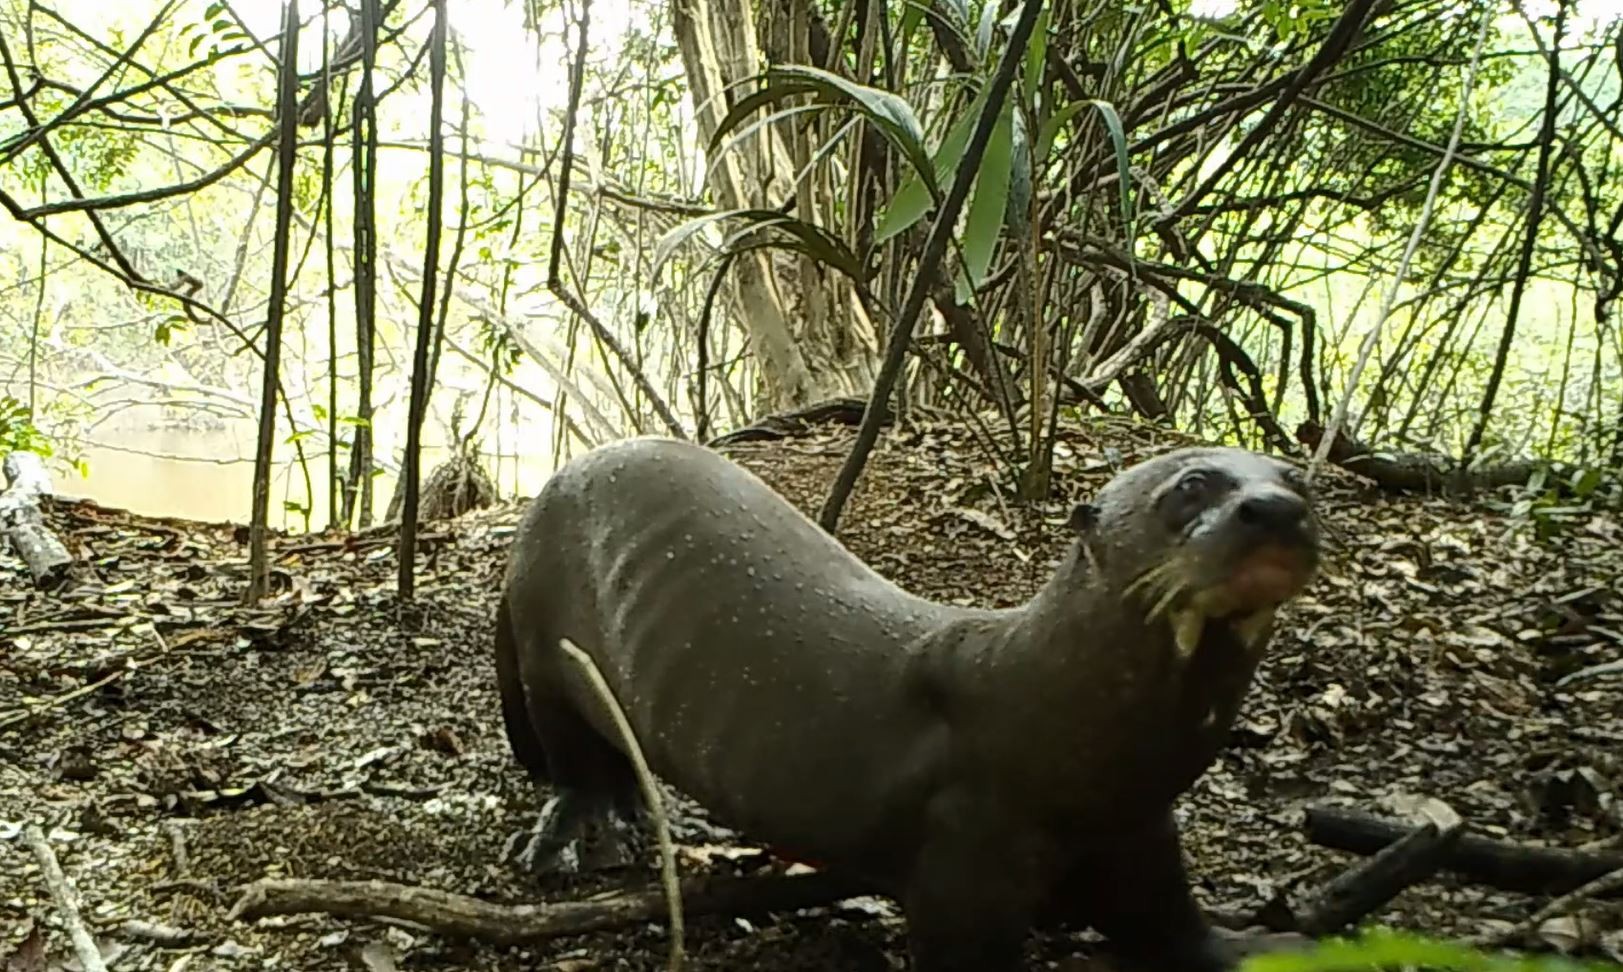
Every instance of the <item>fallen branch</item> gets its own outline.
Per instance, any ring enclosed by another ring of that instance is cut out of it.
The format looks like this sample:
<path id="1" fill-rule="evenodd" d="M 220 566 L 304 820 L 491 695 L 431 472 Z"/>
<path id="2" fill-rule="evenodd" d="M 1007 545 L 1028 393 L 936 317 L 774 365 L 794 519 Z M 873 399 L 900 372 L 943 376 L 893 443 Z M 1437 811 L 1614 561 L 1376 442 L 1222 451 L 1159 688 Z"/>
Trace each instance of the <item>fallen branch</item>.
<path id="1" fill-rule="evenodd" d="M 1427 879 L 1442 866 L 1450 850 L 1464 833 L 1464 823 L 1457 818 L 1451 825 L 1441 828 L 1435 822 L 1428 822 L 1415 828 L 1305 897 L 1299 910 L 1296 930 L 1315 938 L 1336 933 L 1378 910 L 1407 888 Z"/>
<path id="2" fill-rule="evenodd" d="M 28 568 L 38 589 L 55 589 L 66 579 L 73 560 L 65 546 L 47 526 L 39 507 L 40 499 L 52 493 L 51 481 L 41 458 L 36 453 L 20 451 L 5 456 L 3 467 L 9 487 L 0 494 L 0 529 Z"/>
<path id="3" fill-rule="evenodd" d="M 1336 437 L 1326 457 L 1332 462 L 1388 491 L 1460 494 L 1526 484 L 1541 464 L 1532 460 L 1515 460 L 1497 464 L 1463 468 L 1441 455 L 1391 452 L 1372 448 L 1342 431 Z M 1296 430 L 1296 439 L 1311 449 L 1317 450 L 1325 433 L 1324 427 L 1312 422 L 1302 422 Z"/>
<path id="4" fill-rule="evenodd" d="M 567 638 L 560 640 L 560 647 L 584 672 L 602 702 L 608 708 L 634 767 L 639 784 L 653 820 L 661 857 L 661 872 L 668 908 L 671 937 L 668 965 L 670 972 L 680 972 L 684 961 L 684 929 L 681 894 L 675 862 L 674 848 L 662 799 L 644 755 L 623 709 L 593 659 Z"/>
<path id="5" fill-rule="evenodd" d="M 109 627 L 126 626 L 144 618 L 137 616 L 118 617 L 108 616 L 93 618 L 79 618 L 36 621 L 18 625 L 7 625 L 4 630 L 7 637 L 15 637 L 20 635 L 50 631 L 72 631 L 93 630 Z"/>
<path id="6" fill-rule="evenodd" d="M 787 412 L 769 414 L 743 427 L 713 438 L 706 442 L 706 446 L 712 449 L 743 442 L 779 440 L 801 434 L 817 424 L 836 423 L 851 426 L 860 425 L 867 401 L 852 397 L 836 397 Z M 884 407 L 881 424 L 890 424 L 892 420 L 888 407 Z"/>
<path id="7" fill-rule="evenodd" d="M 40 828 L 31 824 L 24 831 L 24 840 L 40 865 L 48 889 L 56 905 L 83 972 L 107 972 L 98 947 L 80 917 L 78 892 L 66 878 L 54 853 Z"/>
<path id="8" fill-rule="evenodd" d="M 119 926 L 119 930 L 124 936 L 142 940 L 161 948 L 183 948 L 202 942 L 210 940 L 208 936 L 193 929 L 135 919 L 129 919 Z"/>
<path id="9" fill-rule="evenodd" d="M 1504 946 L 1515 942 L 1535 931 L 1545 922 L 1553 918 L 1568 914 L 1589 900 L 1607 896 L 1623 889 L 1623 866 L 1612 871 L 1550 902 L 1523 921 L 1505 930 L 1485 933 L 1472 939 L 1471 944 L 1484 948 Z"/>
<path id="10" fill-rule="evenodd" d="M 277 545 L 272 548 L 276 560 L 280 562 L 299 554 L 322 552 L 360 553 L 383 547 L 391 547 L 396 543 L 399 523 L 394 521 L 340 538 L 328 540 L 319 540 L 283 545 Z M 454 534 L 447 532 L 420 533 L 417 538 L 418 545 L 447 542 L 455 539 Z"/>
<path id="11" fill-rule="evenodd" d="M 158 659 L 161 655 L 154 655 L 143 658 L 130 660 L 105 676 L 78 688 L 32 704 L 0 716 L 0 732 L 35 718 L 46 712 L 66 705 L 134 672 Z"/>
<path id="12" fill-rule="evenodd" d="M 1539 894 L 1563 894 L 1623 867 L 1623 852 L 1588 852 L 1562 848 L 1529 846 L 1468 833 L 1458 838 L 1447 851 L 1442 867 L 1469 879 L 1498 889 Z M 1306 836 L 1313 844 L 1356 853 L 1373 854 L 1402 838 L 1412 829 L 1407 823 L 1358 811 L 1329 807 L 1313 807 L 1306 810 Z"/>
<path id="13" fill-rule="evenodd" d="M 1555 687 L 1562 688 L 1588 679 L 1612 675 L 1623 675 L 1623 659 L 1601 663 L 1578 670 L 1562 677 L 1555 682 Z"/>
<path id="14" fill-rule="evenodd" d="M 440 890 L 380 881 L 264 880 L 248 885 L 228 916 L 237 921 L 280 915 L 322 913 L 349 917 L 408 921 L 450 937 L 478 939 L 501 945 L 514 945 L 562 936 L 625 927 L 661 918 L 666 911 L 663 891 L 624 892 L 591 900 L 533 904 L 505 905 Z M 866 893 L 853 882 L 820 872 L 806 874 L 704 879 L 683 882 L 681 897 L 689 914 L 720 914 L 738 916 L 813 907 Z"/>

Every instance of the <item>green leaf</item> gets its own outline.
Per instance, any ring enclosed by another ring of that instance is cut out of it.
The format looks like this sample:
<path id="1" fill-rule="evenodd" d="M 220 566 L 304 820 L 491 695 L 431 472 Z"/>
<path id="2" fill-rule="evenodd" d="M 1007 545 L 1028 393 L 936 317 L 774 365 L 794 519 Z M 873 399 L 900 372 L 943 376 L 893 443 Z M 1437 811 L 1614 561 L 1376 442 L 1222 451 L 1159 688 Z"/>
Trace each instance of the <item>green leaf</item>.
<path id="1" fill-rule="evenodd" d="M 1023 103 L 1035 110 L 1040 83 L 1044 75 L 1048 35 L 1049 16 L 1051 8 L 1045 5 L 1039 13 L 1025 57 L 1023 82 L 1024 94 Z"/>
<path id="2" fill-rule="evenodd" d="M 933 196 L 926 184 L 915 175 L 910 175 L 901 185 L 879 216 L 873 244 L 878 245 L 911 227 L 928 211 L 933 201 Z M 984 101 L 984 93 L 975 98 L 949 129 L 935 153 L 933 163 L 936 186 L 946 183 L 957 167 Z"/>
<path id="3" fill-rule="evenodd" d="M 664 264 L 681 244 L 709 225 L 731 219 L 745 221 L 745 227 L 724 238 L 719 248 L 724 254 L 755 248 L 741 243 L 754 233 L 765 230 L 776 231 L 777 236 L 769 244 L 804 254 L 859 281 L 867 278 L 860 260 L 841 240 L 814 224 L 774 210 L 736 209 L 695 217 L 674 228 L 656 243 L 653 260 L 653 275 L 657 277 Z"/>
<path id="4" fill-rule="evenodd" d="M 1079 113 L 1089 107 L 1094 107 L 1099 111 L 1111 140 L 1117 168 L 1118 184 L 1118 200 L 1124 224 L 1129 228 L 1131 238 L 1135 220 L 1132 198 L 1130 160 L 1122 122 L 1113 105 L 1101 99 L 1089 99 L 1068 103 L 1048 118 L 1040 130 L 1036 156 L 1039 166 L 1048 159 L 1059 130 Z"/>
<path id="5" fill-rule="evenodd" d="M 1574 476 L 1572 483 L 1573 492 L 1579 497 L 1586 499 L 1598 489 L 1604 478 L 1601 470 L 1596 467 L 1582 470 Z"/>
<path id="6" fill-rule="evenodd" d="M 1090 103 L 1084 99 L 1067 103 L 1048 117 L 1040 127 L 1036 155 L 1038 165 L 1042 165 L 1047 160 L 1059 131 L 1080 113 L 1090 107 Z"/>
<path id="7" fill-rule="evenodd" d="M 978 288 L 984 280 L 999 238 L 1007 205 L 1013 147 L 1012 127 L 1013 103 L 1006 100 L 993 128 L 978 171 L 964 226 L 963 259 L 970 286 Z"/>
<path id="8" fill-rule="evenodd" d="M 873 242 L 878 245 L 912 226 L 930 209 L 931 197 L 922 180 L 911 177 L 898 188 L 896 193 L 881 212 L 878 219 Z"/>
<path id="9" fill-rule="evenodd" d="M 1026 234 L 1030 218 L 1033 187 L 1033 175 L 1028 132 L 1025 113 L 1016 109 L 1013 115 L 1012 144 L 1008 198 L 1004 214 L 1004 227 L 1023 238 Z"/>
<path id="10" fill-rule="evenodd" d="M 808 83 L 772 83 L 770 76 L 761 76 L 762 87 L 740 98 L 722 119 L 706 148 L 706 154 L 716 154 L 722 141 L 730 135 L 735 127 L 761 107 L 783 99 L 815 91 L 816 87 Z"/>
<path id="11" fill-rule="evenodd" d="M 780 65 L 767 71 L 768 84 L 812 85 L 822 101 L 833 104 L 845 104 L 855 109 L 892 143 L 917 171 L 927 173 L 926 178 L 933 178 L 923 130 L 913 109 L 905 100 L 888 91 L 863 85 L 821 69 L 803 65 Z"/>
<path id="12" fill-rule="evenodd" d="M 1119 183 L 1119 200 L 1123 221 L 1129 229 L 1129 242 L 1135 234 L 1132 232 L 1136 217 L 1133 208 L 1131 166 L 1123 125 L 1119 115 L 1113 105 L 1107 101 L 1095 99 L 1093 103 L 1103 115 L 1116 158 Z"/>
<path id="13" fill-rule="evenodd" d="M 657 280 L 665 264 L 678 247 L 711 225 L 749 210 L 740 209 L 719 211 L 692 218 L 678 225 L 669 231 L 656 242 L 651 261 L 650 279 Z"/>
<path id="14" fill-rule="evenodd" d="M 325 421 L 328 414 L 324 406 L 318 403 L 312 403 L 312 410 L 313 414 L 318 421 Z"/>
<path id="15" fill-rule="evenodd" d="M 999 0 L 986 0 L 984 5 L 975 38 L 975 43 L 978 56 L 983 60 L 987 57 L 991 47 L 993 28 L 997 20 Z"/>
<path id="16" fill-rule="evenodd" d="M 910 47 L 912 35 L 922 21 L 926 13 L 926 8 L 916 0 L 905 0 L 902 14 L 897 31 L 898 39 L 898 50 L 906 51 Z"/>
<path id="17" fill-rule="evenodd" d="M 1610 964 L 1594 963 L 1582 964 L 1554 957 L 1528 958 L 1503 956 L 1461 945 L 1383 931 L 1369 931 L 1355 940 L 1324 940 L 1301 952 L 1275 952 L 1249 957 L 1241 967 L 1244 972 L 1360 972 L 1373 969 L 1420 967 L 1441 970 L 1448 969 L 1475 972 L 1576 972 L 1614 968 Z"/>
<path id="18" fill-rule="evenodd" d="M 788 234 L 790 241 L 788 248 L 804 254 L 823 265 L 837 270 L 854 280 L 861 282 L 868 276 L 856 255 L 837 237 L 811 222 L 765 211 L 751 214 L 752 218 L 761 217 L 761 225 Z M 729 240 L 723 251 L 730 250 L 750 232 L 746 229 Z M 776 215 L 776 219 L 766 218 L 770 215 Z"/>

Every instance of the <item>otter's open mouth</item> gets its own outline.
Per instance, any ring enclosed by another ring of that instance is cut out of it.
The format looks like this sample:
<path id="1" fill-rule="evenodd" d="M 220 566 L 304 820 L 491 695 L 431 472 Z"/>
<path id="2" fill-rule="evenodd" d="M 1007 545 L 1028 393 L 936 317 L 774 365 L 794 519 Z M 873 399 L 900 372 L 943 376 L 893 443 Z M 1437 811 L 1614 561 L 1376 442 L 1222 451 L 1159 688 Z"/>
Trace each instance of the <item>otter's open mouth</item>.
<path id="1" fill-rule="evenodd" d="M 1186 658 L 1193 653 L 1208 623 L 1217 623 L 1229 627 L 1248 648 L 1255 646 L 1272 624 L 1276 608 L 1301 592 L 1312 578 L 1317 563 L 1312 550 L 1268 542 L 1245 555 L 1223 580 L 1198 592 L 1187 602 L 1173 611 L 1169 618 L 1180 655 Z"/>
<path id="2" fill-rule="evenodd" d="M 1276 544 L 1265 544 L 1244 557 L 1220 585 L 1219 600 L 1229 606 L 1232 614 L 1248 615 L 1256 611 L 1276 607 L 1300 593 L 1310 580 L 1313 572 L 1312 558 L 1303 550 Z"/>

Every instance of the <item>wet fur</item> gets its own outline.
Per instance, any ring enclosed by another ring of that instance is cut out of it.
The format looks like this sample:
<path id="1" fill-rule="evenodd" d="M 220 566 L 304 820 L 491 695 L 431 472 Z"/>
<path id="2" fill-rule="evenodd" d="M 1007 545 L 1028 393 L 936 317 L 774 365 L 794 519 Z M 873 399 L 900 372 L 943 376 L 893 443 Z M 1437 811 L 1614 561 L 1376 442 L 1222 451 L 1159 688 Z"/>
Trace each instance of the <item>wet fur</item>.
<path id="1" fill-rule="evenodd" d="M 1157 517 L 1153 499 L 1188 463 L 1213 462 L 1247 482 L 1279 474 L 1260 457 L 1231 450 L 1184 450 L 1133 466 L 1072 515 L 1078 543 L 1041 593 L 1023 608 L 989 611 L 926 603 L 873 574 L 746 471 L 689 446 L 633 439 L 575 461 L 550 482 L 520 527 L 497 619 L 496 660 L 504 721 L 515 756 L 535 780 L 556 785 L 570 825 L 637 796 L 629 768 L 555 650 L 556 638 L 569 637 L 587 649 L 616 686 L 656 772 L 675 785 L 693 784 L 745 819 L 719 818 L 789 851 L 874 881 L 876 889 L 899 899 L 907 916 L 915 972 L 1006 972 L 1020 967 L 1021 943 L 1034 918 L 1080 920 L 1162 972 L 1215 972 L 1233 967 L 1191 900 L 1169 803 L 1213 758 L 1272 628 L 1272 608 L 1232 617 L 1209 597 L 1201 548 Z M 810 637 L 802 651 L 785 651 L 757 630 L 727 627 L 710 603 L 783 607 L 805 599 Z M 705 576 L 702 557 L 669 568 L 650 530 L 733 554 L 732 572 Z M 777 563 L 812 589 L 783 586 L 749 595 L 739 560 L 769 570 Z M 636 621 L 637 597 L 668 614 L 627 629 L 634 643 L 617 643 L 601 634 Z M 701 721 L 665 721 L 670 697 L 703 705 Z M 635 456 L 660 486 L 650 494 L 626 480 Z M 1064 823 L 1052 838 L 1027 818 L 1038 811 Z M 759 543 L 731 523 L 743 511 L 761 525 Z M 869 606 L 855 612 L 835 610 L 831 592 Z M 710 620 L 691 643 L 683 612 Z M 717 746 L 714 725 L 737 729 Z M 1065 873 L 1046 876 L 1059 860 L 1072 862 Z M 825 746 L 847 755 L 824 764 Z M 571 833 L 544 835 L 553 849 Z M 1126 904 L 1151 909 L 1136 919 Z M 1145 774 L 1142 783 L 1110 774 Z"/>

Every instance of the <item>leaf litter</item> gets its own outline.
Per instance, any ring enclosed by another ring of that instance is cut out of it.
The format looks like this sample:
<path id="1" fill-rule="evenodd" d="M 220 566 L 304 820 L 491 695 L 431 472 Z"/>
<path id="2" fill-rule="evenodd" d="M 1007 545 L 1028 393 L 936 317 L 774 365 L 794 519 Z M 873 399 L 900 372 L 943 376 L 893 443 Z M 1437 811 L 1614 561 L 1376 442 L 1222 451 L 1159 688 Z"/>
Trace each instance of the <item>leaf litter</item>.
<path id="1" fill-rule="evenodd" d="M 247 532 L 239 526 L 136 516 L 86 502 L 55 500 L 47 520 L 92 570 L 57 595 L 36 594 L 9 553 L 0 564 L 0 969 L 63 968 L 70 951 L 37 868 L 16 833 L 38 820 L 80 894 L 82 917 L 120 969 L 661 969 L 666 958 L 663 928 L 651 925 L 506 949 L 439 938 L 419 929 L 311 915 L 238 924 L 225 918 L 240 885 L 265 877 L 376 879 L 422 884 L 507 902 L 584 896 L 632 878 L 528 879 L 500 859 L 508 835 L 531 824 L 540 799 L 512 758 L 502 733 L 488 644 L 504 556 L 523 506 L 510 502 L 424 531 L 415 604 L 395 599 L 392 534 L 273 538 L 273 593 L 260 607 L 242 607 Z M 1329 804 L 1373 810 L 1440 800 L 1485 835 L 1565 847 L 1617 841 L 1623 832 L 1623 678 L 1604 669 L 1623 657 L 1623 523 L 1610 512 L 1577 517 L 1552 540 L 1480 503 L 1382 495 L 1335 469 L 1320 477 L 1321 512 L 1330 539 L 1324 576 L 1288 611 L 1222 757 L 1178 804 L 1198 897 L 1211 909 L 1247 913 L 1334 876 L 1354 859 L 1305 842 L 1302 807 Z M 961 427 L 923 422 L 883 437 L 843 516 L 841 541 L 903 587 L 941 600 L 996 606 L 1018 605 L 1039 587 L 1070 540 L 1066 515 L 1119 468 L 1188 438 L 1140 424 L 1105 419 L 1061 432 L 1051 501 L 1021 505 L 998 489 L 989 456 Z M 896 910 L 871 899 L 747 922 L 718 916 L 689 920 L 692 968 L 885 969 L 901 967 L 906 948 Z M 1543 901 L 1470 884 L 1445 872 L 1401 895 L 1370 920 L 1461 937 L 1527 917 Z M 813 516 L 851 443 L 850 428 L 824 425 L 780 440 L 738 443 L 723 450 Z M 684 873 L 746 868 L 761 856 L 684 800 L 672 822 Z M 1544 925 L 1549 946 L 1618 950 L 1623 907 L 1611 900 Z M 1033 967 L 1075 967 L 1087 944 L 1050 939 L 1032 944 Z"/>

